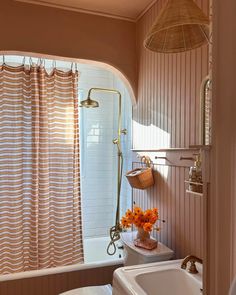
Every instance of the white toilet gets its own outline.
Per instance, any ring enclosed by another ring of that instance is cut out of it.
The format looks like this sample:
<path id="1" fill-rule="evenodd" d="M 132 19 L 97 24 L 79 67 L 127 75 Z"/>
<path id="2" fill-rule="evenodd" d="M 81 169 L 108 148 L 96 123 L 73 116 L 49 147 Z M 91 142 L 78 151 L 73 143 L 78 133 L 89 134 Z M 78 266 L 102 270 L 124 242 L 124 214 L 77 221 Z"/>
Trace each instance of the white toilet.
<path id="1" fill-rule="evenodd" d="M 159 242 L 157 248 L 152 250 L 147 250 L 134 246 L 133 241 L 136 238 L 137 232 L 127 232 L 121 234 L 121 239 L 123 243 L 124 247 L 124 265 L 126 266 L 156 262 L 164 261 L 169 260 L 173 257 L 174 253 L 171 249 Z M 111 285 L 106 285 L 104 286 L 96 286 L 80 288 L 65 292 L 60 294 L 61 295 L 112 295 L 112 289 Z"/>
<path id="2" fill-rule="evenodd" d="M 112 289 L 111 285 L 105 285 L 101 286 L 97 286 L 85 287 L 71 290 L 60 294 L 61 295 L 111 295 L 112 293 Z"/>

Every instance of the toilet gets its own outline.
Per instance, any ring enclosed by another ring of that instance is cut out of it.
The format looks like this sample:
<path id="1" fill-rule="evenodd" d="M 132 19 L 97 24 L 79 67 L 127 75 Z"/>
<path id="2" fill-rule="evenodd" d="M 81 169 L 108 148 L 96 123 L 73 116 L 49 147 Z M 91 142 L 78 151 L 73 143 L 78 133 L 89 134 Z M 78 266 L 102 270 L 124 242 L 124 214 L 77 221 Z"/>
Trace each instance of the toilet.
<path id="1" fill-rule="evenodd" d="M 95 286 L 79 288 L 64 292 L 59 295 L 112 295 L 112 289 L 111 285 L 105 285 L 101 286 Z"/>
<path id="2" fill-rule="evenodd" d="M 163 244 L 159 242 L 157 248 L 152 250 L 148 250 L 140 248 L 134 246 L 133 241 L 136 238 L 137 232 L 126 232 L 121 234 L 121 240 L 123 244 L 124 248 L 124 266 L 128 266 L 148 263 L 164 261 L 172 259 L 174 252 L 169 248 Z M 104 285 L 102 286 L 96 286 L 80 288 L 68 291 L 60 294 L 61 295 L 112 295 L 112 289 L 111 285 Z"/>

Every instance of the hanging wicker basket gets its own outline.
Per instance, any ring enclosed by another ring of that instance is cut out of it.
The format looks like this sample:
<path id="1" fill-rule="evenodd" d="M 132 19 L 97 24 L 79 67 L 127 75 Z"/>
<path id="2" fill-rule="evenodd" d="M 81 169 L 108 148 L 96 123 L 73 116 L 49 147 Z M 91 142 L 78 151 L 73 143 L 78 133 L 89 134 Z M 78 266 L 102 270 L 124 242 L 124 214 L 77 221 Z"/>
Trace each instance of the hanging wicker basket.
<path id="1" fill-rule="evenodd" d="M 167 5 L 163 8 L 154 23 L 144 42 L 144 46 L 149 50 L 162 53 L 174 53 L 186 51 L 194 49 L 208 43 L 209 37 L 209 19 L 197 5 L 193 0 L 168 0 Z"/>
<path id="2" fill-rule="evenodd" d="M 126 176 L 132 188 L 141 189 L 145 189 L 155 184 L 154 183 L 153 171 L 151 167 L 146 167 L 144 168 L 137 168 L 128 172 L 127 172 Z"/>

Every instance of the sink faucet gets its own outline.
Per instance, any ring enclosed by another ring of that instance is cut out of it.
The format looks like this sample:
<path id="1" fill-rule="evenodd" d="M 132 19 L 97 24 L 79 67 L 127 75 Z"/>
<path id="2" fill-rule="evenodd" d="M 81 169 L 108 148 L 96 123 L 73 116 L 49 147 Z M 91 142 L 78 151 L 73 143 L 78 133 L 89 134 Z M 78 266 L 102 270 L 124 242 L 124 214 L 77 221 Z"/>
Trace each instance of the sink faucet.
<path id="1" fill-rule="evenodd" d="M 198 273 L 198 271 L 195 264 L 197 262 L 203 264 L 203 260 L 193 255 L 189 255 L 187 256 L 186 256 L 182 262 L 181 267 L 182 269 L 186 269 L 187 267 L 187 263 L 189 262 L 191 263 L 189 268 L 188 271 L 189 273 L 194 274 Z"/>

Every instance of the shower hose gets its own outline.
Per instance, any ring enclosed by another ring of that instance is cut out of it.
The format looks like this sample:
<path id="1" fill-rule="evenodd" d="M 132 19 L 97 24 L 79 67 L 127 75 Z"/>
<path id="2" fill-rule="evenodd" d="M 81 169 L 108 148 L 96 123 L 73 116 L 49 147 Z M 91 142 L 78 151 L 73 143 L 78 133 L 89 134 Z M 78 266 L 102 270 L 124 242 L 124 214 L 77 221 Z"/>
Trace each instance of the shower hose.
<path id="1" fill-rule="evenodd" d="M 118 156 L 120 159 L 120 164 L 118 168 L 119 170 L 118 172 L 120 176 L 118 181 L 117 192 L 117 201 L 116 214 L 115 225 L 110 228 L 110 241 L 107 248 L 107 254 L 110 255 L 114 255 L 116 252 L 117 248 L 115 243 L 120 239 L 121 226 L 120 225 L 120 200 L 121 186 L 122 180 L 123 160 L 123 155 L 120 148 L 119 144 L 117 144 L 118 150 Z"/>

